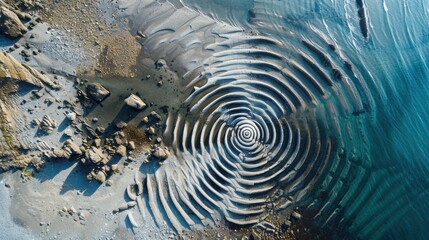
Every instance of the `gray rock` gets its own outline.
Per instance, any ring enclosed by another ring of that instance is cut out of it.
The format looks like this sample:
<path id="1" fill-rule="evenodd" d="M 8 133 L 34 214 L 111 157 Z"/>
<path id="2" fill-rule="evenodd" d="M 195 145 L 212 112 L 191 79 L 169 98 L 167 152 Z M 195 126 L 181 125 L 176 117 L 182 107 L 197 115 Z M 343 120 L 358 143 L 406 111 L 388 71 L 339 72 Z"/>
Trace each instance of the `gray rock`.
<path id="1" fill-rule="evenodd" d="M 101 84 L 97 83 L 90 83 L 92 84 L 88 84 L 86 88 L 86 93 L 93 99 L 98 102 L 100 102 L 110 95 L 110 92 L 104 87 Z"/>

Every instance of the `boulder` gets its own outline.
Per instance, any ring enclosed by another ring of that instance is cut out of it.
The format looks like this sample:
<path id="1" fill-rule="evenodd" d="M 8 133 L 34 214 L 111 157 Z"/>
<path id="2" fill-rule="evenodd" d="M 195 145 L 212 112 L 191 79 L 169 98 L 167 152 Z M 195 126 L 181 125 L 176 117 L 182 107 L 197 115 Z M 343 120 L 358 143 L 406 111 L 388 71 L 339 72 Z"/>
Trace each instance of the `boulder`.
<path id="1" fill-rule="evenodd" d="M 10 37 L 15 38 L 20 37 L 27 31 L 25 26 L 23 24 L 19 18 L 16 13 L 1 5 L 0 10 L 0 32 L 1 32 Z"/>
<path id="2" fill-rule="evenodd" d="M 122 145 L 118 146 L 118 147 L 116 151 L 116 153 L 122 157 L 126 156 L 126 147 Z"/>
<path id="3" fill-rule="evenodd" d="M 170 155 L 170 154 L 169 150 L 165 147 L 164 148 L 158 147 L 152 150 L 152 156 L 158 159 L 159 160 L 163 160 L 167 159 Z"/>
<path id="4" fill-rule="evenodd" d="M 66 140 L 63 146 L 63 150 L 66 151 L 67 151 L 67 150 L 73 154 L 80 155 L 78 156 L 82 155 L 82 152 L 79 147 L 76 143 L 69 139 L 70 140 Z"/>
<path id="5" fill-rule="evenodd" d="M 100 102 L 110 95 L 110 93 L 105 87 L 98 83 L 90 83 L 92 84 L 88 84 L 86 88 L 86 92 L 90 98 L 91 97 L 94 100 L 98 102 Z"/>
<path id="6" fill-rule="evenodd" d="M 102 171 L 100 171 L 96 174 L 95 179 L 101 183 L 104 183 L 106 180 L 106 174 Z"/>
<path id="7" fill-rule="evenodd" d="M 126 99 L 125 100 L 125 104 L 128 106 L 133 108 L 137 110 L 140 110 L 146 107 L 146 104 L 136 95 L 132 94 Z"/>
<path id="8" fill-rule="evenodd" d="M 104 154 L 103 154 L 101 150 L 93 146 L 91 148 L 86 151 L 86 156 L 92 163 L 96 164 L 100 162 L 105 164 L 106 162 L 107 164 L 108 160 Z"/>
<path id="9" fill-rule="evenodd" d="M 75 112 L 71 112 L 67 114 L 66 113 L 66 118 L 71 121 L 74 121 L 76 118 L 77 114 Z"/>
<path id="10" fill-rule="evenodd" d="M 49 134 L 50 133 L 54 132 L 53 131 L 56 127 L 56 123 L 50 116 L 46 115 L 42 118 L 42 120 L 39 125 L 40 129 Z"/>

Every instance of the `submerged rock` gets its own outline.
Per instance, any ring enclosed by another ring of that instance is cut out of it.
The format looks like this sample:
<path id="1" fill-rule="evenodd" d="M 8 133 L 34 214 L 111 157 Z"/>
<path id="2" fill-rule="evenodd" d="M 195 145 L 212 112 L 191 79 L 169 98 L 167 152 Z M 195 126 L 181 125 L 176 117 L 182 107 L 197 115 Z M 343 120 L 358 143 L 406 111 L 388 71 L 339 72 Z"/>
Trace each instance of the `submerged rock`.
<path id="1" fill-rule="evenodd" d="M 110 95 L 110 93 L 105 87 L 98 83 L 90 83 L 92 84 L 88 84 L 86 88 L 86 93 L 94 100 L 98 102 L 100 102 Z"/>
<path id="2" fill-rule="evenodd" d="M 130 107 L 135 108 L 133 109 L 140 110 L 147 106 L 146 105 L 137 95 L 133 94 L 131 94 L 126 100 L 125 98 L 125 103 Z"/>

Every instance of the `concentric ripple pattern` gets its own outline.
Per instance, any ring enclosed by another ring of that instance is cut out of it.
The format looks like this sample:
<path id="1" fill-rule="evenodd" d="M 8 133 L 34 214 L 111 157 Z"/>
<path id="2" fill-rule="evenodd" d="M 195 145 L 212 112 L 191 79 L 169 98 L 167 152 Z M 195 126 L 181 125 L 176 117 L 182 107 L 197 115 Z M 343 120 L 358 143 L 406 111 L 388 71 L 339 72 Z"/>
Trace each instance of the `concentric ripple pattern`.
<path id="1" fill-rule="evenodd" d="M 185 8 L 176 9 L 166 4 L 159 6 L 154 2 L 146 6 L 145 24 L 136 26 L 147 35 L 146 45 L 147 51 L 165 59 L 173 65 L 187 66 L 185 70 L 179 70 L 184 89 L 193 91 L 178 111 L 170 111 L 163 138 L 173 154 L 159 170 L 146 176 L 146 191 L 141 200 L 147 202 L 154 220 L 161 226 L 166 224 L 180 232 L 193 226 L 210 224 L 221 218 L 232 224 L 243 226 L 253 226 L 259 224 L 273 212 L 290 210 L 305 198 L 322 178 L 329 178 L 328 173 L 336 168 L 344 147 L 351 143 L 353 137 L 358 137 L 365 141 L 365 136 L 360 129 L 359 116 L 372 110 L 372 95 L 361 74 L 343 52 L 326 36 L 311 26 L 300 26 L 308 33 L 298 35 L 286 29 L 274 29 L 281 32 L 281 38 L 271 36 L 269 28 L 265 34 L 257 30 L 249 31 L 219 23 Z M 264 23 L 258 20 L 258 9 L 253 9 L 250 22 L 263 29 Z M 157 14 L 150 13 L 151 7 L 157 7 Z M 140 9 L 139 14 L 144 15 L 145 11 Z"/>

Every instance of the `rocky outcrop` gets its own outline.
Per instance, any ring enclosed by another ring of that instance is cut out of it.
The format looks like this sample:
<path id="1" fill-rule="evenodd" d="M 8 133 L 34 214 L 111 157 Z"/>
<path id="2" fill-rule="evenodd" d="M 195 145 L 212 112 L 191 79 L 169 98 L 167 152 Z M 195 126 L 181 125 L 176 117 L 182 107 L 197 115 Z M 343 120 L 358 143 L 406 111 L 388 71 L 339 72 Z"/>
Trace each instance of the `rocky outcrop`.
<path id="1" fill-rule="evenodd" d="M 92 84 L 88 84 L 86 88 L 86 92 L 90 98 L 91 97 L 94 100 L 98 102 L 100 102 L 110 95 L 110 93 L 105 87 L 98 83 L 90 83 Z"/>
<path id="2" fill-rule="evenodd" d="M 136 95 L 132 94 L 126 99 L 125 100 L 125 104 L 137 110 L 140 110 L 146 107 L 146 104 Z"/>
<path id="3" fill-rule="evenodd" d="M 43 88 L 45 84 L 58 90 L 59 86 L 50 80 L 47 76 L 42 74 L 36 70 L 32 68 L 26 64 L 22 64 L 17 61 L 13 56 L 9 54 L 4 52 L 0 52 L 0 82 L 7 81 L 22 82 L 27 83 L 40 88 Z"/>
<path id="4" fill-rule="evenodd" d="M 53 131 L 57 126 L 56 122 L 49 116 L 47 115 L 45 115 L 39 125 L 40 129 L 49 134 L 53 132 Z"/>
<path id="5" fill-rule="evenodd" d="M 22 36 L 27 30 L 19 18 L 16 13 L 10 10 L 6 7 L 0 5 L 0 32 L 10 37 L 15 38 Z"/>
<path id="6" fill-rule="evenodd" d="M 105 156 L 101 150 L 93 146 L 89 149 L 87 150 L 86 155 L 87 159 L 89 159 L 92 163 L 96 164 L 99 163 L 106 164 L 108 161 L 107 157 Z"/>

